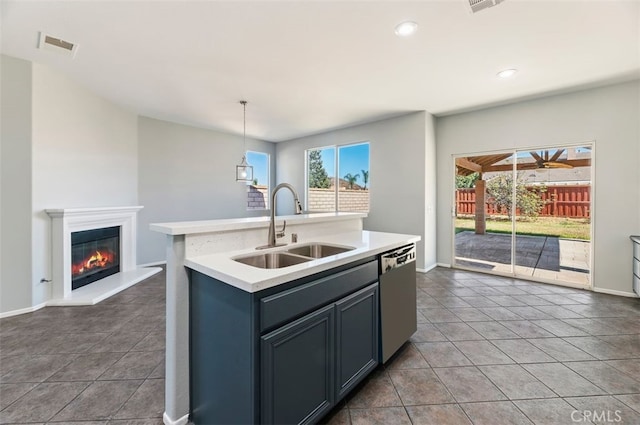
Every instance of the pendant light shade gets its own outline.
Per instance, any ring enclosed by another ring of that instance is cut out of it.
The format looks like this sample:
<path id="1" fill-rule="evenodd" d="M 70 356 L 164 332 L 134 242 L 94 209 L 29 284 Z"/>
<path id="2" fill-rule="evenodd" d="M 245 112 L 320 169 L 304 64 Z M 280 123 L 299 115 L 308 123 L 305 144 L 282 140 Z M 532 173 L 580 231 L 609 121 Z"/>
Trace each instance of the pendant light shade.
<path id="1" fill-rule="evenodd" d="M 243 154 L 241 162 L 239 165 L 236 165 L 236 181 L 241 182 L 253 182 L 253 167 L 247 163 L 246 158 L 246 107 L 247 101 L 242 99 L 239 103 L 243 105 L 243 112 L 244 110 L 243 119 Z"/>
<path id="2" fill-rule="evenodd" d="M 243 155 L 241 163 L 238 165 L 236 165 L 236 181 L 245 182 L 253 182 L 253 167 L 246 162 L 246 156 Z"/>

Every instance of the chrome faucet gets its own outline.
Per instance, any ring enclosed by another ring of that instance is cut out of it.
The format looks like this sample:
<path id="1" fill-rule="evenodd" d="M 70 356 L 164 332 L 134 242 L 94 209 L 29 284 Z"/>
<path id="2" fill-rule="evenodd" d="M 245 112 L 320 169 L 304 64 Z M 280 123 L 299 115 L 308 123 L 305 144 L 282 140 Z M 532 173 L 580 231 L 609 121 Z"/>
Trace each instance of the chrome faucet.
<path id="1" fill-rule="evenodd" d="M 292 193 L 294 197 L 295 210 L 295 214 L 302 214 L 302 207 L 299 201 L 298 195 L 293 186 L 287 183 L 281 183 L 274 188 L 271 194 L 271 208 L 270 221 L 268 235 L 268 241 L 267 245 L 257 247 L 256 249 L 264 249 L 287 244 L 277 244 L 275 239 L 284 237 L 285 233 L 284 233 L 286 226 L 286 221 L 284 221 L 282 229 L 276 230 L 275 221 L 276 199 L 276 195 L 279 190 L 283 188 L 289 189 Z"/>

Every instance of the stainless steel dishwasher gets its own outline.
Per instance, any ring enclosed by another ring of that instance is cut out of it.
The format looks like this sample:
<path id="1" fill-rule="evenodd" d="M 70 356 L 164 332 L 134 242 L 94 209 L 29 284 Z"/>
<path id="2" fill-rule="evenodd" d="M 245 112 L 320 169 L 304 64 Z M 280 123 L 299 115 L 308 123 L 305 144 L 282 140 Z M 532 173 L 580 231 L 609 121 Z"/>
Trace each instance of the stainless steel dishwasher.
<path id="1" fill-rule="evenodd" d="M 380 322 L 381 350 L 380 357 L 383 364 L 417 331 L 416 292 L 416 270 L 415 266 L 416 250 L 415 244 L 411 244 L 382 254 L 379 259 L 380 269 L 379 289 L 380 293 Z"/>

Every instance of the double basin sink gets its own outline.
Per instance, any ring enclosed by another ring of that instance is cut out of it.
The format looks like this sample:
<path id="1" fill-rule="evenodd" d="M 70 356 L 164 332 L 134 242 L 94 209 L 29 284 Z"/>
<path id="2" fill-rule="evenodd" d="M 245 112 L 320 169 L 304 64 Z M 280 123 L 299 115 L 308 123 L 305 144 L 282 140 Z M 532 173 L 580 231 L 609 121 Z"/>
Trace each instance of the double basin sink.
<path id="1" fill-rule="evenodd" d="M 274 269 L 286 267 L 330 256 L 335 255 L 356 249 L 353 247 L 316 243 L 311 243 L 278 251 L 246 255 L 234 258 L 232 260 L 255 267 L 265 269 Z"/>

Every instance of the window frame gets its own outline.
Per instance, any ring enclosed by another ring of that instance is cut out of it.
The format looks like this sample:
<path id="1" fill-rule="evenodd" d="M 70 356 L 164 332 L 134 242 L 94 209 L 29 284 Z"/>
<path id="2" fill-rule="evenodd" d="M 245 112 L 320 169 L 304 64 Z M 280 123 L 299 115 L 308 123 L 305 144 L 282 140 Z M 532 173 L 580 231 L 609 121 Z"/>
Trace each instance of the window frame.
<path id="1" fill-rule="evenodd" d="M 339 211 L 339 196 L 340 176 L 338 175 L 340 172 L 340 151 L 341 149 L 365 144 L 369 146 L 368 171 L 370 170 L 371 160 L 371 145 L 370 141 L 358 141 L 360 142 L 355 142 L 340 144 L 326 145 L 318 147 L 309 148 L 304 150 L 304 162 L 305 170 L 304 174 L 305 190 L 305 210 L 313 212 L 349 212 L 347 211 Z M 309 151 L 320 151 L 333 148 L 335 150 L 333 163 L 334 169 L 334 175 L 328 175 L 334 178 L 334 202 L 335 208 L 332 210 L 309 210 Z M 369 199 L 367 210 L 362 212 L 370 212 L 370 195 Z M 371 192 L 370 186 L 367 186 L 367 192 L 370 194 Z"/>

